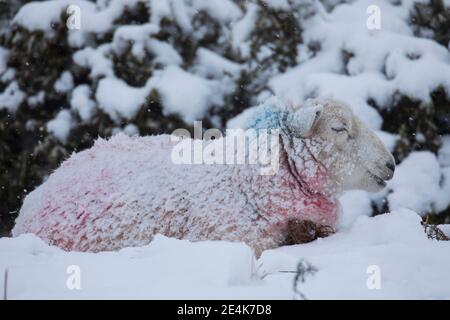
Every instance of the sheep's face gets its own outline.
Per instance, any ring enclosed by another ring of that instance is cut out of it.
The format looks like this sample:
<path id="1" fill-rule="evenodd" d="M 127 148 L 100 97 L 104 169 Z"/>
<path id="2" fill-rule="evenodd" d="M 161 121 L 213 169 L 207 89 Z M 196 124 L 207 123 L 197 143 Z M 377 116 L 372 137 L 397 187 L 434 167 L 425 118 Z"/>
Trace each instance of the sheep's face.
<path id="1" fill-rule="evenodd" d="M 360 119 L 355 116 L 349 107 L 342 103 L 333 100 L 319 101 L 307 101 L 306 105 L 293 111 L 288 118 L 288 126 L 293 134 L 294 144 L 300 144 L 303 153 L 308 152 L 326 173 L 330 181 L 341 190 L 354 189 L 362 189 L 373 192 L 379 191 L 386 185 L 386 181 L 393 177 L 395 166 L 394 158 L 381 141 Z"/>

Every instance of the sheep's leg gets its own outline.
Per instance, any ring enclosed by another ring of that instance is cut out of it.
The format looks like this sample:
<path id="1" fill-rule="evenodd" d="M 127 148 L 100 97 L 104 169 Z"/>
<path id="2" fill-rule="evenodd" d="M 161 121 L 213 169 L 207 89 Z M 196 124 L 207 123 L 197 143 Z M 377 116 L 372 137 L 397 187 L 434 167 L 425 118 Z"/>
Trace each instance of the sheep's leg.
<path id="1" fill-rule="evenodd" d="M 304 220 L 292 219 L 288 221 L 287 226 L 286 242 L 284 243 L 287 245 L 297 244 L 310 242 L 316 239 L 321 237 L 325 237 L 335 232 L 333 228 L 317 224 L 309 220 Z"/>

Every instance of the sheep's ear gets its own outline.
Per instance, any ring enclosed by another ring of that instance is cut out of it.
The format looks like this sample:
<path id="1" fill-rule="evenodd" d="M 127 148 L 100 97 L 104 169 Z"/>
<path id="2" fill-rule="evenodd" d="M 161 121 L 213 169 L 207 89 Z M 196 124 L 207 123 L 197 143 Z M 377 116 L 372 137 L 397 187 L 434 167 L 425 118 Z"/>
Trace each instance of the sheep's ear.
<path id="1" fill-rule="evenodd" d="M 290 113 L 287 119 L 287 124 L 292 133 L 297 137 L 306 138 L 310 136 L 322 113 L 323 107 L 321 104 L 308 104 L 295 110 Z"/>

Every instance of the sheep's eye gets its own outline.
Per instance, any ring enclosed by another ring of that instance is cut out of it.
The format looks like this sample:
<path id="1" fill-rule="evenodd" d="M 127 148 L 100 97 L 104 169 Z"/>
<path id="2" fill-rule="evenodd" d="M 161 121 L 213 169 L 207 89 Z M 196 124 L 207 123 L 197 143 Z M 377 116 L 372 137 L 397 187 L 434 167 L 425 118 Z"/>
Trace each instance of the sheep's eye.
<path id="1" fill-rule="evenodd" d="M 344 127 L 340 127 L 338 128 L 331 128 L 333 131 L 338 132 L 343 132 L 348 130 Z"/>

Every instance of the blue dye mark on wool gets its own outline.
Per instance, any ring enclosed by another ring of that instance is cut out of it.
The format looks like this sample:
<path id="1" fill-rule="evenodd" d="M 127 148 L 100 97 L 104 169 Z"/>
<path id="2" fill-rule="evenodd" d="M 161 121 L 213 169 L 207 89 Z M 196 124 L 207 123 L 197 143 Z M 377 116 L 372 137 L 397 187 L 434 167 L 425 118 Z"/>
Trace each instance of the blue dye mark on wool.
<path id="1" fill-rule="evenodd" d="M 287 112 L 277 109 L 279 108 L 271 107 L 267 106 L 258 111 L 255 115 L 254 119 L 250 124 L 249 128 L 257 131 L 258 134 L 260 130 L 282 129 L 283 123 L 287 116 Z"/>

